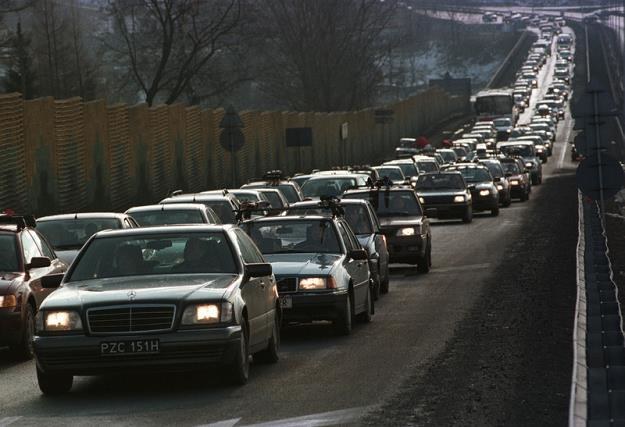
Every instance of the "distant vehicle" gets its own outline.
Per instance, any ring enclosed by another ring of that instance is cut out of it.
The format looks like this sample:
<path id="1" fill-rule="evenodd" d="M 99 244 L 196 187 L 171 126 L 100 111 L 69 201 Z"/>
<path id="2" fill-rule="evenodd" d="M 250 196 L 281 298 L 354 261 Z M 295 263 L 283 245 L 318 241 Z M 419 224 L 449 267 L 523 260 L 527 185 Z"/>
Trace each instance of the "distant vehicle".
<path id="1" fill-rule="evenodd" d="M 499 159 L 490 158 L 488 159 L 480 160 L 480 163 L 486 166 L 489 170 L 494 179 L 495 184 L 499 193 L 499 198 L 500 202 L 503 207 L 508 207 L 511 203 L 511 199 L 510 186 L 508 182 L 505 177 L 505 173 L 502 167 L 502 165 Z"/>
<path id="2" fill-rule="evenodd" d="M 488 91 L 482 91 L 476 95 L 474 107 L 478 120 L 491 120 L 502 117 L 509 118 L 511 119 L 512 123 L 516 123 L 518 116 L 518 112 L 516 108 L 511 90 L 490 90 Z"/>
<path id="3" fill-rule="evenodd" d="M 261 179 L 254 179 L 240 187 L 248 189 L 273 188 L 280 190 L 288 201 L 289 203 L 293 203 L 304 200 L 299 184 L 287 178 L 283 172 L 279 170 L 273 170 L 265 173 Z"/>
<path id="4" fill-rule="evenodd" d="M 387 178 L 391 180 L 395 184 L 401 185 L 407 183 L 403 172 L 399 165 L 384 165 L 380 166 L 373 167 L 378 173 L 381 178 Z"/>
<path id="5" fill-rule="evenodd" d="M 458 164 L 446 168 L 445 171 L 457 171 L 461 173 L 472 196 L 472 207 L 473 211 L 490 211 L 492 216 L 499 216 L 499 192 L 496 186 L 494 179 L 489 170 L 486 166 L 479 164 Z"/>
<path id="6" fill-rule="evenodd" d="M 514 142 L 508 141 L 499 143 L 497 145 L 498 150 L 503 154 L 509 157 L 517 157 L 522 158 L 525 164 L 525 168 L 530 172 L 531 183 L 537 185 L 542 183 L 542 164 L 536 153 L 534 144 L 529 141 L 520 141 Z"/>
<path id="7" fill-rule="evenodd" d="M 499 118 L 494 120 L 494 124 L 496 129 L 497 134 L 496 135 L 497 141 L 504 141 L 508 139 L 510 135 L 513 125 L 511 118 Z"/>
<path id="8" fill-rule="evenodd" d="M 417 145 L 417 140 L 414 138 L 401 138 L 398 146 L 395 150 L 395 156 L 397 159 L 410 157 L 415 154 L 419 154 L 420 150 Z"/>
<path id="9" fill-rule="evenodd" d="M 472 196 L 462 175 L 458 172 L 441 171 L 422 175 L 418 179 L 415 189 L 423 206 L 429 216 L 439 219 L 460 219 L 465 223 L 471 223 L 473 218 L 472 203 Z"/>
<path id="10" fill-rule="evenodd" d="M 437 153 L 439 153 L 443 158 L 445 162 L 445 164 L 453 164 L 457 162 L 458 158 L 457 154 L 456 153 L 453 149 L 437 149 Z"/>
<path id="11" fill-rule="evenodd" d="M 312 177 L 303 185 L 302 190 L 305 198 L 310 199 L 319 199 L 322 197 L 336 197 L 340 196 L 349 189 L 361 187 L 366 185 L 369 178 L 366 174 L 355 174 L 344 170 L 341 174 L 331 175 L 325 175 L 319 174 Z"/>
<path id="12" fill-rule="evenodd" d="M 504 171 L 505 177 L 509 184 L 511 198 L 520 199 L 521 201 L 525 201 L 529 199 L 531 190 L 531 183 L 529 173 L 526 173 L 526 168 L 523 161 L 517 158 L 503 158 L 499 160 Z"/>
<path id="13" fill-rule="evenodd" d="M 216 213 L 223 224 L 237 224 L 236 213 L 240 206 L 238 199 L 226 191 L 220 190 L 220 194 L 204 194 L 200 193 L 196 194 L 182 194 L 167 198 L 160 201 L 159 204 L 186 203 L 201 203 L 212 209 Z"/>
<path id="14" fill-rule="evenodd" d="M 87 241 L 90 237 L 101 230 L 135 228 L 140 226 L 130 215 L 118 213 L 101 212 L 99 213 L 78 213 L 54 215 L 37 218 L 37 224 L 38 230 L 48 241 L 53 247 L 60 259 L 69 266 L 72 262 L 81 248 Z"/>
<path id="15" fill-rule="evenodd" d="M 213 210 L 204 205 L 199 203 L 191 204 L 184 204 L 166 204 L 139 206 L 128 209 L 125 213 L 133 218 L 141 227 L 152 226 L 160 226 L 180 224 L 220 224 L 221 220 Z"/>

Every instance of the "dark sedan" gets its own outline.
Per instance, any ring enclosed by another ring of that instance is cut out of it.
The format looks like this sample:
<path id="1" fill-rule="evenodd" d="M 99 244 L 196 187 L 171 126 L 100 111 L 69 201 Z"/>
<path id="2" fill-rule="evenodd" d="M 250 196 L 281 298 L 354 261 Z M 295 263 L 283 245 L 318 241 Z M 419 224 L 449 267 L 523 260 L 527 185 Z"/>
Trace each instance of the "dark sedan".
<path id="1" fill-rule="evenodd" d="M 446 170 L 457 171 L 461 173 L 472 195 L 472 208 L 474 212 L 478 211 L 490 211 L 493 217 L 499 215 L 499 192 L 494 181 L 494 179 L 489 170 L 486 166 L 477 164 L 464 164 L 451 166 Z"/>
<path id="2" fill-rule="evenodd" d="M 90 239 L 81 251 L 57 290 L 44 301 L 37 316 L 37 331 L 34 341 L 39 386 L 44 394 L 66 393 L 72 386 L 74 375 L 92 375 L 146 370 L 160 372 L 170 370 L 199 370 L 214 365 L 224 365 L 234 383 L 243 384 L 249 377 L 249 354 L 262 361 L 273 362 L 278 360 L 280 310 L 276 286 L 271 267 L 248 236 L 236 226 L 189 225 L 100 232 Z M 47 287 L 59 286 L 60 277 L 56 281 L 48 280 Z"/>
<path id="3" fill-rule="evenodd" d="M 421 203 L 429 216 L 439 219 L 452 219 L 457 218 L 466 223 L 470 223 L 473 217 L 472 210 L 472 197 L 460 172 L 450 172 L 442 171 L 421 175 L 416 183 L 415 190 L 419 197 Z"/>

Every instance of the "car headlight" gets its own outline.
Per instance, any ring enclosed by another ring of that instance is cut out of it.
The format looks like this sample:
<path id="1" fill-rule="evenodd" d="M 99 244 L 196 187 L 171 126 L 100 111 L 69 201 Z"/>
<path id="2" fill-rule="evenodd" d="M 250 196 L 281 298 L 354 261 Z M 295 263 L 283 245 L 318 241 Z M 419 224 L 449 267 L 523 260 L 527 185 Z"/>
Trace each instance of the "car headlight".
<path id="1" fill-rule="evenodd" d="M 0 308 L 13 308 L 17 306 L 17 300 L 15 295 L 3 295 L 5 296 L 0 296 Z"/>
<path id="2" fill-rule="evenodd" d="M 516 186 L 519 185 L 519 180 L 511 180 L 510 183 L 510 185 Z"/>
<path id="3" fill-rule="evenodd" d="M 54 332 L 59 331 L 81 331 L 83 328 L 80 316 L 76 311 L 45 311 L 44 312 L 40 312 L 37 318 L 37 329 L 40 331 Z"/>
<path id="4" fill-rule="evenodd" d="M 185 310 L 182 317 L 182 325 L 200 325 L 220 323 L 226 323 L 232 321 L 233 309 L 231 303 L 227 302 L 220 303 L 201 304 L 188 306 Z"/>
<path id="5" fill-rule="evenodd" d="M 317 290 L 332 289 L 336 289 L 336 283 L 333 277 L 307 277 L 299 280 L 299 284 L 298 286 L 300 290 Z"/>
<path id="6" fill-rule="evenodd" d="M 533 166 L 534 166 L 532 162 L 529 162 L 525 163 L 525 166 L 528 168 L 533 168 Z"/>
<path id="7" fill-rule="evenodd" d="M 461 195 L 459 195 L 454 197 L 454 203 L 464 203 L 465 201 L 465 197 Z"/>
<path id="8" fill-rule="evenodd" d="M 497 189 L 498 191 L 502 191 L 504 189 L 503 185 L 499 184 L 497 184 Z"/>
<path id="9" fill-rule="evenodd" d="M 486 189 L 482 190 L 481 189 L 479 193 L 480 195 L 481 196 L 488 196 L 490 193 L 490 191 Z"/>
<path id="10" fill-rule="evenodd" d="M 425 204 L 425 201 L 423 197 L 419 197 L 419 201 L 421 204 Z"/>
<path id="11" fill-rule="evenodd" d="M 402 228 L 397 231 L 397 236 L 404 237 L 410 236 L 414 236 L 416 233 L 415 229 L 412 227 L 408 227 L 406 228 Z"/>

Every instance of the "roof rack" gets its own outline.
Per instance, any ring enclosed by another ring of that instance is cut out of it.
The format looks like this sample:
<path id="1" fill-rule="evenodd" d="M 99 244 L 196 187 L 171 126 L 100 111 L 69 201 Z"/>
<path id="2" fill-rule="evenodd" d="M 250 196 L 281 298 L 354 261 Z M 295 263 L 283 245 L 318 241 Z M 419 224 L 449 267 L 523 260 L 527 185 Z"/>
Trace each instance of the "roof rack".
<path id="1" fill-rule="evenodd" d="M 274 213 L 276 214 L 284 212 L 285 208 L 271 208 L 269 202 L 265 201 L 254 202 L 252 201 L 245 201 L 240 203 L 239 209 L 234 210 L 236 219 L 239 223 L 245 220 L 249 220 L 254 212 L 260 212 L 266 215 L 270 213 Z"/>
<path id="2" fill-rule="evenodd" d="M 282 170 L 271 170 L 264 173 L 261 179 L 275 181 L 282 180 L 287 178 L 283 172 Z"/>
<path id="3" fill-rule="evenodd" d="M 8 224 L 9 225 L 14 225 L 17 227 L 18 231 L 28 227 L 32 228 L 36 227 L 36 221 L 34 215 L 16 215 L 9 213 L 0 214 L 0 225 Z"/>

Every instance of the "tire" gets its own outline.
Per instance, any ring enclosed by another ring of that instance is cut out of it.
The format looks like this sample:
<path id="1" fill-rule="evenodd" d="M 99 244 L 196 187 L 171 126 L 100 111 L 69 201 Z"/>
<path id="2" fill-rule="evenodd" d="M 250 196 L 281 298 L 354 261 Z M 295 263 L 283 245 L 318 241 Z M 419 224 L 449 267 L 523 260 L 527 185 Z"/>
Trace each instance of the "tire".
<path id="1" fill-rule="evenodd" d="M 420 273 L 426 274 L 430 271 L 432 262 L 431 261 L 431 245 L 428 243 L 424 257 L 420 257 L 417 261 L 417 271 Z"/>
<path id="2" fill-rule="evenodd" d="M 542 184 L 542 179 L 543 181 L 542 175 L 543 174 L 539 175 L 538 180 L 538 184 Z"/>
<path id="3" fill-rule="evenodd" d="M 510 194 L 509 193 L 503 204 L 503 207 L 508 207 L 510 206 L 512 202 Z"/>
<path id="4" fill-rule="evenodd" d="M 22 360 L 29 360 L 34 357 L 33 340 L 35 325 L 35 317 L 34 310 L 31 304 L 27 302 L 25 312 L 26 310 L 25 316 L 24 329 L 19 342 L 15 345 L 11 346 L 11 350 L 17 359 Z"/>
<path id="5" fill-rule="evenodd" d="M 280 332 L 279 317 L 276 309 L 276 313 L 274 321 L 272 335 L 270 338 L 266 349 L 254 354 L 254 361 L 262 363 L 271 364 L 277 363 L 279 360 L 279 351 L 281 338 L 280 337 Z"/>
<path id="6" fill-rule="evenodd" d="M 521 201 L 525 201 L 529 200 L 529 191 L 525 191 L 527 192 L 524 192 L 520 199 Z"/>
<path id="7" fill-rule="evenodd" d="M 353 317 L 353 310 L 351 300 L 351 296 L 352 295 L 348 294 L 343 309 L 339 315 L 338 319 L 334 320 L 333 325 L 337 334 L 345 336 L 350 335 L 352 331 Z"/>
<path id="8" fill-rule="evenodd" d="M 473 218 L 472 209 L 470 206 L 469 208 L 467 208 L 463 217 L 462 220 L 465 223 L 471 223 Z"/>
<path id="9" fill-rule="evenodd" d="M 383 294 L 388 294 L 389 290 L 389 280 L 390 282 L 388 267 L 387 265 L 387 270 L 385 276 L 380 285 L 380 293 Z"/>
<path id="10" fill-rule="evenodd" d="M 358 320 L 362 322 L 363 323 L 370 323 L 372 319 L 373 309 L 373 302 L 372 297 L 371 288 L 369 285 L 367 288 L 366 306 L 366 310 L 358 315 Z"/>
<path id="11" fill-rule="evenodd" d="M 495 217 L 498 216 L 500 211 L 499 206 L 497 206 L 497 207 L 491 210 L 491 216 Z"/>
<path id="12" fill-rule="evenodd" d="M 71 390 L 73 383 L 73 376 L 68 374 L 49 374 L 42 371 L 37 367 L 36 370 L 37 378 L 39 387 L 42 393 L 46 395 L 57 395 L 66 393 Z"/>
<path id="13" fill-rule="evenodd" d="M 230 367 L 230 379 L 233 384 L 238 385 L 245 385 L 249 378 L 249 371 L 250 367 L 249 358 L 249 335 L 247 323 L 243 321 L 242 325 L 241 336 L 237 353 L 233 362 Z"/>

